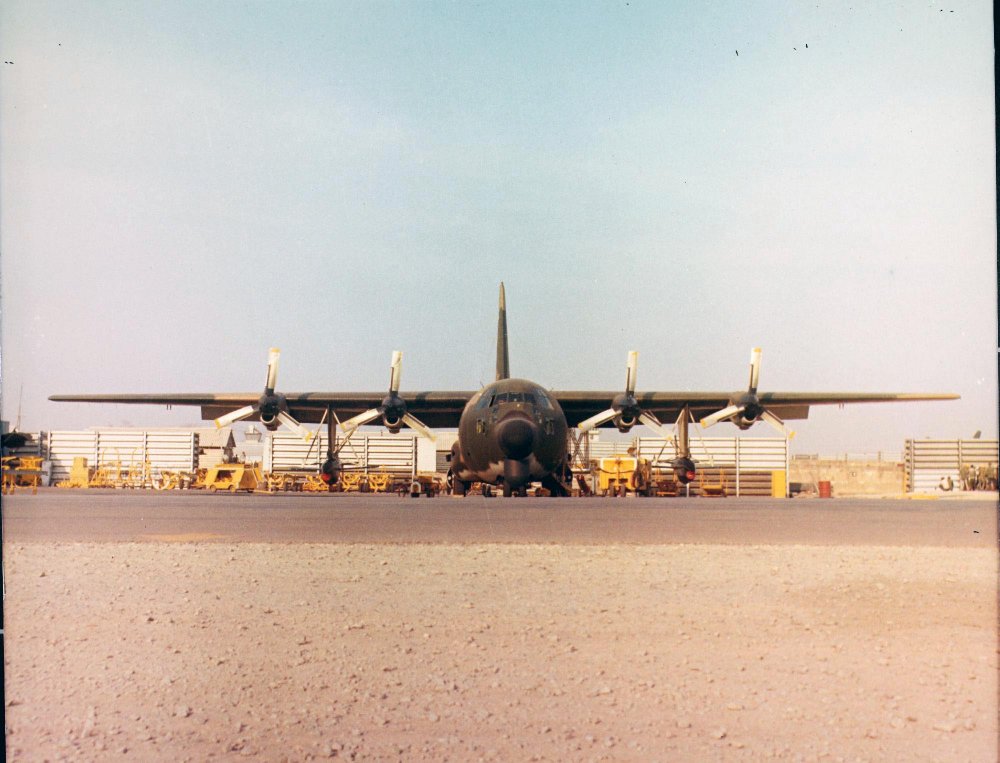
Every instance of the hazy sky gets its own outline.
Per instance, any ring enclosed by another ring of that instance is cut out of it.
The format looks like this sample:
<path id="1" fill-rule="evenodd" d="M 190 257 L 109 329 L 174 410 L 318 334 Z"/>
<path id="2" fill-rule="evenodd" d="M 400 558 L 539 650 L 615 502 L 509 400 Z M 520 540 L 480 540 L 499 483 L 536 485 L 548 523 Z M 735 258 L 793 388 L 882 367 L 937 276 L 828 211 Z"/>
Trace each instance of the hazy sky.
<path id="1" fill-rule="evenodd" d="M 997 335 L 992 6 L 985 2 L 959 3 L 529 2 L 55 2 L 7 0 L 0 8 L 0 166 L 3 418 L 15 419 L 22 385 L 22 430 L 180 425 L 197 421 L 196 409 L 55 404 L 45 399 L 54 393 L 259 391 L 270 345 L 283 349 L 280 387 L 287 391 L 383 389 L 392 349 L 404 350 L 403 389 L 474 389 L 493 377 L 497 284 L 507 285 L 512 372 L 558 389 L 621 388 L 628 349 L 640 351 L 639 389 L 738 389 L 745 386 L 750 347 L 764 346 L 763 391 L 957 391 L 961 402 L 819 408 L 799 424 L 792 452 L 899 451 L 907 437 L 997 436 Z M 728 423 L 710 431 L 718 437 L 737 432 Z"/>

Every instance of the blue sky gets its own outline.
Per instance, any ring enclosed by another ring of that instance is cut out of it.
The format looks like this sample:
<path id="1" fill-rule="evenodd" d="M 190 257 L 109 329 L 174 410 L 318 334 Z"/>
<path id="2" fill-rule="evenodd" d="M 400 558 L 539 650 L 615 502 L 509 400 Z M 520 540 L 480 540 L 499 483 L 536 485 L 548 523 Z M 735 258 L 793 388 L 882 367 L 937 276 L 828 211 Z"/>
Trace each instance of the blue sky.
<path id="1" fill-rule="evenodd" d="M 0 256 L 4 419 L 15 419 L 21 387 L 22 428 L 38 430 L 115 424 L 180 425 L 197 420 L 192 410 L 54 405 L 51 393 L 241 391 L 260 387 L 269 345 L 283 348 L 280 386 L 287 390 L 358 390 L 384 387 L 391 350 L 404 350 L 404 389 L 472 389 L 493 376 L 496 284 L 507 284 L 513 372 L 558 389 L 613 389 L 623 384 L 626 351 L 640 350 L 639 389 L 737 389 L 744 385 L 750 347 L 764 346 L 762 388 L 771 390 L 952 391 L 961 402 L 814 410 L 793 446 L 799 452 L 900 450 L 906 437 L 996 435 L 996 263 L 992 19 L 990 4 L 890 4 L 600 3 L 77 3 L 12 1 L 0 9 L 0 114 Z"/>

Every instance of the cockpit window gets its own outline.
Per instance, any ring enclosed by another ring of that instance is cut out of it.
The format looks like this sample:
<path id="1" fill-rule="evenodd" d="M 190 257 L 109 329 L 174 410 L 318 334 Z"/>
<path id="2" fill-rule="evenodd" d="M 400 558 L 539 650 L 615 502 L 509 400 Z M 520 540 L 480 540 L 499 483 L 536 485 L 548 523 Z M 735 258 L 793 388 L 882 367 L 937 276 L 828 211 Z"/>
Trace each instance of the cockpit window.
<path id="1" fill-rule="evenodd" d="M 491 401 L 491 406 L 502 403 L 525 403 L 534 405 L 536 401 L 534 393 L 526 392 L 505 392 L 496 394 Z"/>
<path id="2" fill-rule="evenodd" d="M 546 393 L 539 389 L 535 394 L 538 400 L 539 404 L 542 408 L 551 409 L 553 408 L 552 402 Z"/>

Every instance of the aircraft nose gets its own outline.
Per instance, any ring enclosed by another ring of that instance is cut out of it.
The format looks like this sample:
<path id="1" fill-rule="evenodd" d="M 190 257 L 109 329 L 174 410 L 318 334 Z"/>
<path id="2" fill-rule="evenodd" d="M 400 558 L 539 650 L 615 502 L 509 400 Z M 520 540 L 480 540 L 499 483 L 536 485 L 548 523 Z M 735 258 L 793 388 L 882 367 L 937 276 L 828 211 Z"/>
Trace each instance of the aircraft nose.
<path id="1" fill-rule="evenodd" d="M 531 452 L 535 441 L 536 427 L 534 423 L 528 419 L 520 416 L 514 416 L 503 419 L 497 426 L 497 441 L 507 458 L 518 460 L 526 458 Z"/>

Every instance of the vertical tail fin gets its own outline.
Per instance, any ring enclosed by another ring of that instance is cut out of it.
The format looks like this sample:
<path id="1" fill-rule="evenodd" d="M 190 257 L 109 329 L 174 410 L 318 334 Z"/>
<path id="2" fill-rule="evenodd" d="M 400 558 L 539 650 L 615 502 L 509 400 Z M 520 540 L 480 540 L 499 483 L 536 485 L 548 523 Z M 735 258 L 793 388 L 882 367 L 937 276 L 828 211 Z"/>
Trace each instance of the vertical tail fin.
<path id="1" fill-rule="evenodd" d="M 504 285 L 501 281 L 499 296 L 499 311 L 497 341 L 496 376 L 496 380 L 506 379 L 510 377 L 509 366 L 508 344 Z"/>

